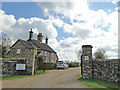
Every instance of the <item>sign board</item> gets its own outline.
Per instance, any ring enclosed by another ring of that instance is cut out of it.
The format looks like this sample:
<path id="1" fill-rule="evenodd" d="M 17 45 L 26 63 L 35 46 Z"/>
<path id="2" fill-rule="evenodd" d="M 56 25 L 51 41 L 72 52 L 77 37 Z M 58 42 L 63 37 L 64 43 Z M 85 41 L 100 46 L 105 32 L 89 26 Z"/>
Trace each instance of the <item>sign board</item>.
<path id="1" fill-rule="evenodd" d="M 85 60 L 89 60 L 89 56 L 85 56 Z"/>
<path id="2" fill-rule="evenodd" d="M 25 64 L 16 64 L 16 70 L 25 70 Z"/>

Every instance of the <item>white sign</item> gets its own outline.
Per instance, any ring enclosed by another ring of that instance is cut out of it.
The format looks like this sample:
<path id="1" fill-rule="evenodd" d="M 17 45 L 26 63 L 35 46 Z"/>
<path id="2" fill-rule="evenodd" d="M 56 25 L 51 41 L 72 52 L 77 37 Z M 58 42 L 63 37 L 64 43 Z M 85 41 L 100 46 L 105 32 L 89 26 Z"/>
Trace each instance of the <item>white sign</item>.
<path id="1" fill-rule="evenodd" d="M 16 64 L 16 70 L 25 70 L 25 64 Z"/>
<path id="2" fill-rule="evenodd" d="M 89 56 L 85 56 L 85 60 L 89 60 Z"/>

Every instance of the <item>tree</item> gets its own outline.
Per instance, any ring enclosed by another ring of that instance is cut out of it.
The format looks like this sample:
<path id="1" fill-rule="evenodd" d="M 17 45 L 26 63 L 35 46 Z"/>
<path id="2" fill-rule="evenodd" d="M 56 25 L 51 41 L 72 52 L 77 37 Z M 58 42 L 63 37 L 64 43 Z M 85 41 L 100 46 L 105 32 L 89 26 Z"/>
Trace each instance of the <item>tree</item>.
<path id="1" fill-rule="evenodd" d="M 77 57 L 79 61 L 80 66 L 81 64 L 81 60 L 82 50 L 79 50 L 77 53 Z"/>
<path id="2" fill-rule="evenodd" d="M 0 45 L 5 46 L 10 46 L 12 41 L 8 36 L 8 35 L 2 32 L 1 31 L 0 38 L 1 42 Z"/>
<path id="3" fill-rule="evenodd" d="M 77 53 L 78 60 L 81 60 L 82 51 L 80 49 Z"/>
<path id="4" fill-rule="evenodd" d="M 45 57 L 43 56 L 39 56 L 37 60 L 37 69 L 39 70 L 43 70 L 45 73 L 45 68 L 46 70 L 45 65 L 45 61 L 44 63 Z"/>
<path id="5" fill-rule="evenodd" d="M 107 57 L 105 49 L 101 48 L 100 48 L 96 50 L 94 54 L 94 58 L 97 59 L 106 59 Z"/>
<path id="6" fill-rule="evenodd" d="M 6 47 L 4 46 L 2 46 L 2 58 L 5 58 L 6 52 Z"/>
<path id="7" fill-rule="evenodd" d="M 9 49 L 12 41 L 7 35 L 8 34 L 6 34 L 2 32 L 0 34 L 0 54 L 1 52 L 0 57 L 5 58 L 6 57 L 6 53 Z"/>

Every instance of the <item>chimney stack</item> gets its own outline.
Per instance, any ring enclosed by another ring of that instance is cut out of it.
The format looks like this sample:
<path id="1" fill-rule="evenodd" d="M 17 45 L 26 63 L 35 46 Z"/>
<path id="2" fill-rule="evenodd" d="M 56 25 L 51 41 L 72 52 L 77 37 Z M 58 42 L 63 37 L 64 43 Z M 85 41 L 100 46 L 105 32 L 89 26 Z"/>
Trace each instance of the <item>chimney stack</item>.
<path id="1" fill-rule="evenodd" d="M 45 43 L 46 44 L 48 44 L 48 38 L 46 36 Z"/>
<path id="2" fill-rule="evenodd" d="M 33 33 L 32 28 L 30 32 L 29 30 L 29 39 L 30 41 L 33 37 Z"/>
<path id="3" fill-rule="evenodd" d="M 37 39 L 41 42 L 42 42 L 42 36 L 43 38 L 42 33 L 40 33 L 37 35 Z"/>

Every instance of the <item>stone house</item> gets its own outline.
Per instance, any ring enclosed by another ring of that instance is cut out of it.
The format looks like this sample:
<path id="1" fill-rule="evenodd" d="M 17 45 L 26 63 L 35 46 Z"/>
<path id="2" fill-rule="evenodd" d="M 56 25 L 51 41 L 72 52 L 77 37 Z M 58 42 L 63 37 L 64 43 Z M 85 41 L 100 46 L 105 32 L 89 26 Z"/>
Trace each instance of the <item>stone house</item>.
<path id="1" fill-rule="evenodd" d="M 48 39 L 46 36 L 45 43 L 42 42 L 42 33 L 39 33 L 37 36 L 37 40 L 33 39 L 33 33 L 32 28 L 30 32 L 29 30 L 29 38 L 28 40 L 24 40 L 18 39 L 11 47 L 8 53 L 7 54 L 9 58 L 24 58 L 28 60 L 26 61 L 27 67 L 31 67 L 32 69 L 32 73 L 34 73 L 34 69 L 36 57 L 42 57 L 40 56 L 44 57 L 44 62 L 49 62 L 56 63 L 58 61 L 58 57 L 56 52 L 48 45 Z"/>

